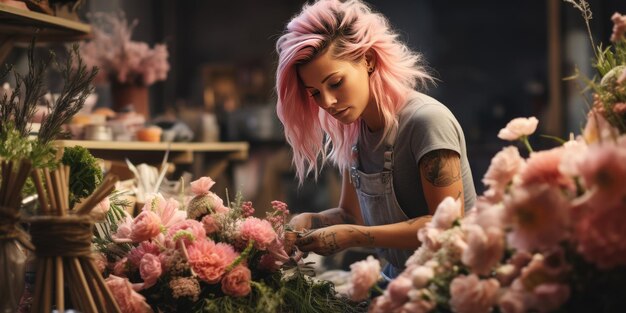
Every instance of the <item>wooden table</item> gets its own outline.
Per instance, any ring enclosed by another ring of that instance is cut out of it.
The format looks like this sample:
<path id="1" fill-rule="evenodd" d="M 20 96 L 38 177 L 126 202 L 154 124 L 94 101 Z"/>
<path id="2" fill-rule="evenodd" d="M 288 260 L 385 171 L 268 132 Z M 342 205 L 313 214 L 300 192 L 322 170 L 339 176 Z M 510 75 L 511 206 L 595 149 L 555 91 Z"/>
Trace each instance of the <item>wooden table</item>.
<path id="1" fill-rule="evenodd" d="M 166 151 L 170 151 L 168 161 L 177 165 L 190 166 L 193 176 L 208 176 L 216 178 L 223 174 L 230 162 L 248 160 L 249 144 L 245 142 L 219 142 L 197 143 L 163 143 L 141 142 L 97 141 L 71 140 L 61 140 L 56 142 L 59 148 L 78 146 L 82 146 L 88 149 L 95 157 L 114 162 L 125 164 L 125 159 L 129 159 L 134 164 L 145 163 L 160 166 Z"/>

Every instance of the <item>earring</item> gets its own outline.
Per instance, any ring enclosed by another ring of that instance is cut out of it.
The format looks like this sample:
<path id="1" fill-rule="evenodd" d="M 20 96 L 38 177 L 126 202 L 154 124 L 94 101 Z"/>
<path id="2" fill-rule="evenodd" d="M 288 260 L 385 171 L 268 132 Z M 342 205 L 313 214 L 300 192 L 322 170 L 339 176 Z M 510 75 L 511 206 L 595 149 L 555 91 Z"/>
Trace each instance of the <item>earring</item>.
<path id="1" fill-rule="evenodd" d="M 374 69 L 373 67 L 368 67 L 367 71 L 369 72 L 367 73 L 371 73 L 375 70 Z"/>

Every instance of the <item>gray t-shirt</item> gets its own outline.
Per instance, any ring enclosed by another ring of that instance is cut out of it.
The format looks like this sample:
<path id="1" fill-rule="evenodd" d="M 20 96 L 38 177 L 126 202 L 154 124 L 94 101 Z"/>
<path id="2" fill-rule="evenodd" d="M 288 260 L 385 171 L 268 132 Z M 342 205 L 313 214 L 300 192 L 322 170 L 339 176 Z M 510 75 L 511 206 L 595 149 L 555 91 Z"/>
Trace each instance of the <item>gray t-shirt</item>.
<path id="1" fill-rule="evenodd" d="M 406 105 L 398 114 L 398 134 L 394 145 L 393 164 L 393 182 L 396 198 L 401 208 L 409 218 L 413 218 L 429 214 L 421 183 L 419 168 L 419 161 L 427 153 L 435 150 L 444 149 L 455 151 L 460 154 L 462 178 L 464 190 L 465 209 L 469 210 L 474 204 L 476 194 L 471 171 L 467 157 L 465 140 L 463 132 L 458 122 L 449 109 L 435 99 L 415 91 L 410 97 Z M 383 171 L 385 144 L 380 144 L 383 133 L 383 129 L 372 133 L 361 120 L 358 145 L 360 170 L 366 173 L 375 173 Z"/>

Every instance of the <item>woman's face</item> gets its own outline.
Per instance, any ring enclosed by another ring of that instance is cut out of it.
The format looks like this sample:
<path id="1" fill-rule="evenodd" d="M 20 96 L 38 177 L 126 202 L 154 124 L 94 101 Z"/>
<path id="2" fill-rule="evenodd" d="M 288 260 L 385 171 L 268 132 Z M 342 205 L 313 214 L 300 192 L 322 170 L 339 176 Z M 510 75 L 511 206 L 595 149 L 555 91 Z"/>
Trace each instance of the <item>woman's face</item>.
<path id="1" fill-rule="evenodd" d="M 349 124 L 355 121 L 362 116 L 365 120 L 370 110 L 368 107 L 373 107 L 370 94 L 368 68 L 366 58 L 356 62 L 341 60 L 334 58 L 329 47 L 325 52 L 320 54 L 308 63 L 297 67 L 298 74 L 306 89 L 308 94 L 317 105 L 342 123 Z"/>

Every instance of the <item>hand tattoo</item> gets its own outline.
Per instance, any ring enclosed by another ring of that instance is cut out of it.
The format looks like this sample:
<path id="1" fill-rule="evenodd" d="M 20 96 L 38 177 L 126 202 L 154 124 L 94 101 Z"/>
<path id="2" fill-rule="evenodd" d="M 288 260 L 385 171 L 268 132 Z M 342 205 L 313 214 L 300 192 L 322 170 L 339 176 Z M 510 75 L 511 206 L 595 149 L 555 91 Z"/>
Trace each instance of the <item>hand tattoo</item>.
<path id="1" fill-rule="evenodd" d="M 459 156 L 456 152 L 449 150 L 445 150 L 435 150 L 424 155 L 420 161 L 420 168 L 426 180 L 437 187 L 446 187 L 461 179 L 460 164 Z"/>

